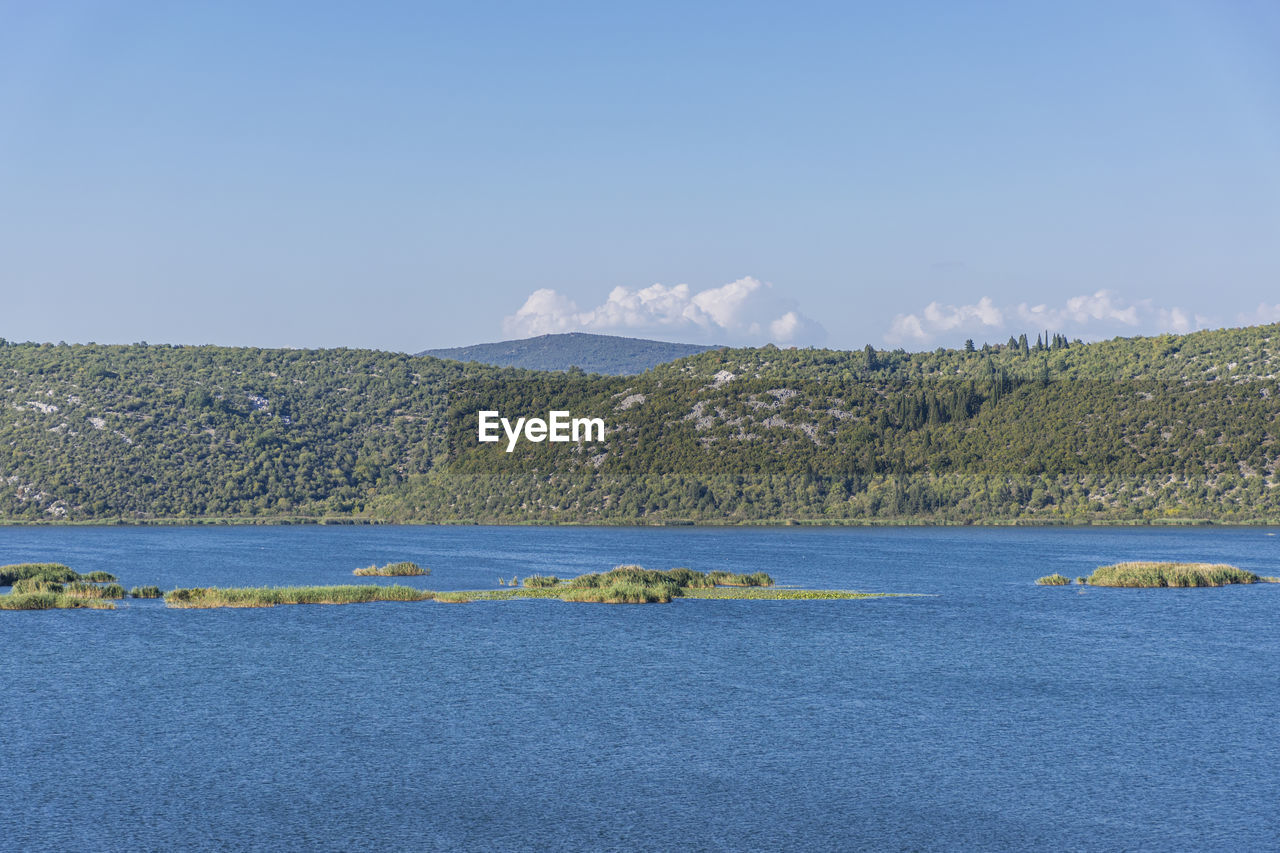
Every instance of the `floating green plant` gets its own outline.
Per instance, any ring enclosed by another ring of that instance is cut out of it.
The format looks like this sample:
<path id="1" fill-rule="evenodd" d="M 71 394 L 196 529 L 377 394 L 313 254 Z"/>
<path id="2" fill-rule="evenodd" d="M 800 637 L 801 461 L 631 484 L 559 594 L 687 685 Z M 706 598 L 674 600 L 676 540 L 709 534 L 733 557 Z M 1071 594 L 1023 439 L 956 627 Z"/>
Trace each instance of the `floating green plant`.
<path id="1" fill-rule="evenodd" d="M 1036 585 L 1050 585 L 1057 586 L 1070 584 L 1070 579 L 1060 574 L 1057 573 L 1042 577 L 1036 580 Z"/>

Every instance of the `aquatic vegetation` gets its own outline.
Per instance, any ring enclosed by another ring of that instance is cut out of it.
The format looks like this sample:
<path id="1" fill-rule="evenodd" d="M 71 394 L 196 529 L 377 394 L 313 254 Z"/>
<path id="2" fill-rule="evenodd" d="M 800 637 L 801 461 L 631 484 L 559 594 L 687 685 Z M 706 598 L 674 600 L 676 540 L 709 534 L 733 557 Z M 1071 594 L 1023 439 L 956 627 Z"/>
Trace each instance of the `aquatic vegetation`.
<path id="1" fill-rule="evenodd" d="M 665 570 L 648 570 L 636 565 L 621 565 L 606 573 L 582 575 L 569 581 L 570 586 L 579 587 L 611 586 L 623 582 L 647 584 L 670 584 L 683 589 L 698 588 L 710 588 L 716 586 L 772 586 L 774 581 L 767 573 L 761 572 L 748 575 L 719 571 L 705 573 L 682 567 Z"/>
<path id="2" fill-rule="evenodd" d="M 824 590 L 782 589 L 758 587 L 721 587 L 708 589 L 683 589 L 680 597 L 692 599 L 731 600 L 831 600 L 891 597 L 907 597 L 899 593 L 871 593 L 843 590 Z"/>
<path id="3" fill-rule="evenodd" d="M 1280 583 L 1280 577 L 1272 576 L 1259 576 L 1259 582 L 1266 583 Z"/>
<path id="4" fill-rule="evenodd" d="M 0 568 L 0 585 L 13 587 L 8 595 L 0 595 L 0 610 L 35 610 L 83 608 L 94 609 L 115 609 L 110 600 L 124 597 L 122 588 L 108 572 L 96 572 L 83 576 L 65 565 L 54 563 L 9 564 Z M 113 581 L 109 583 L 95 583 L 90 580 Z"/>
<path id="5" fill-rule="evenodd" d="M 834 590 L 773 589 L 773 578 L 762 572 L 748 575 L 723 572 L 703 573 L 683 567 L 666 570 L 649 570 L 637 565 L 620 565 L 607 572 L 585 574 L 567 580 L 552 576 L 528 576 L 523 588 L 480 591 L 468 591 L 437 594 L 438 600 L 455 602 L 507 600 L 518 598 L 556 598 L 568 602 L 589 602 L 622 604 L 645 603 L 667 603 L 679 598 L 773 600 L 848 599 L 882 597 L 887 594 Z"/>
<path id="6" fill-rule="evenodd" d="M 1162 562 L 1126 562 L 1097 568 L 1087 579 L 1088 585 L 1115 587 L 1207 587 L 1234 584 L 1252 584 L 1260 580 L 1256 574 L 1225 564 Z"/>
<path id="7" fill-rule="evenodd" d="M 64 587 L 63 594 L 71 598 L 90 599 L 120 599 L 124 597 L 124 591 L 121 585 L 117 583 L 102 585 L 83 582 L 71 582 Z"/>
<path id="8" fill-rule="evenodd" d="M 538 599 L 559 598 L 566 587 L 561 586 L 553 588 L 521 588 L 493 590 L 474 590 L 439 592 L 435 594 L 436 599 L 450 603 L 477 601 L 504 601 L 516 599 Z"/>
<path id="9" fill-rule="evenodd" d="M 101 598 L 82 598 L 49 592 L 35 592 L 31 593 L 0 595 L 0 610 L 39 610 L 62 609 L 115 609 L 115 604 Z"/>
<path id="10" fill-rule="evenodd" d="M 526 588 L 514 590 L 489 590 L 437 593 L 436 599 L 449 602 L 500 601 L 519 599 L 549 598 L 572 601 L 608 603 L 663 603 L 679 598 L 717 600 L 827 600 L 902 597 L 902 593 L 870 593 L 842 590 L 813 590 L 754 587 L 711 587 L 679 589 L 670 599 L 663 597 L 663 590 L 655 589 L 639 594 L 633 589 L 620 589 L 615 592 L 613 587 L 601 587 L 576 589 L 563 586 L 556 588 Z M 638 601 L 642 594 L 646 601 Z"/>
<path id="11" fill-rule="evenodd" d="M 650 584 L 623 581 L 606 586 L 601 586 L 570 588 L 563 590 L 560 595 L 561 600 L 571 602 L 590 602 L 620 604 L 667 603 L 680 594 L 681 589 L 673 584 Z"/>
<path id="12" fill-rule="evenodd" d="M 774 585 L 773 577 L 764 572 L 759 572 L 748 575 L 717 571 L 712 571 L 708 575 L 714 585 L 721 586 L 770 587 Z"/>
<path id="13" fill-rule="evenodd" d="M 475 600 L 473 593 L 462 591 L 449 591 L 447 592 L 437 592 L 433 597 L 434 601 L 442 603 L 463 603 Z"/>
<path id="14" fill-rule="evenodd" d="M 48 592 L 58 594 L 65 592 L 63 583 L 50 580 L 42 576 L 35 576 L 17 579 L 12 586 L 12 594 L 23 594 L 41 592 Z"/>
<path id="15" fill-rule="evenodd" d="M 81 575 L 63 564 L 53 563 L 25 563 L 0 566 L 0 586 L 12 586 L 15 581 L 25 578 L 39 577 L 58 582 L 65 582 L 79 580 Z"/>
<path id="16" fill-rule="evenodd" d="M 233 608 L 264 607 L 293 604 L 345 604 L 375 602 L 409 602 L 430 600 L 436 593 L 402 586 L 352 585 L 269 588 L 194 588 L 176 589 L 163 596 L 167 606 L 178 608 L 206 608 L 229 607 Z"/>
<path id="17" fill-rule="evenodd" d="M 388 564 L 380 567 L 373 565 L 353 570 L 353 575 L 360 576 L 382 576 L 387 577 L 410 576 L 422 576 L 430 574 L 430 569 L 421 567 L 411 561 L 402 561 Z"/>
<path id="18" fill-rule="evenodd" d="M 228 588 L 207 587 L 181 588 L 163 594 L 158 586 L 134 586 L 127 594 L 134 599 L 162 597 L 168 607 L 184 609 L 205 608 L 251 608 L 295 604 L 343 604 L 377 602 L 413 602 L 433 599 L 442 603 L 542 598 L 566 601 L 625 604 L 666 603 L 678 598 L 779 600 L 872 598 L 884 595 L 835 590 L 773 590 L 773 579 L 763 572 L 747 575 L 719 571 L 706 574 L 683 567 L 666 570 L 649 570 L 637 565 L 620 565 L 607 572 L 586 574 L 566 580 L 555 576 L 527 575 L 522 587 L 514 576 L 506 589 L 433 592 L 402 586 L 354 585 Z M 31 564 L 40 568 L 14 567 L 17 577 L 13 594 L 0 596 L 0 609 L 113 608 L 110 600 L 123 598 L 126 594 L 119 582 L 100 582 L 111 576 L 104 572 L 80 578 L 75 572 L 55 564 Z M 356 573 L 423 574 L 428 572 L 408 562 L 360 570 Z M 69 574 L 73 577 L 66 582 L 49 579 Z M 99 577 L 100 583 L 89 582 L 88 577 Z"/>
<path id="19" fill-rule="evenodd" d="M 1070 580 L 1061 574 L 1055 573 L 1050 575 L 1042 577 L 1036 580 L 1036 585 L 1052 585 L 1057 586 L 1070 584 Z"/>
<path id="20" fill-rule="evenodd" d="M 93 583 L 110 583 L 115 582 L 119 579 L 110 573 L 105 571 L 95 571 L 81 576 L 81 580 Z"/>
<path id="21" fill-rule="evenodd" d="M 561 579 L 555 576 L 546 576 L 532 575 L 525 578 L 523 582 L 524 588 L 545 588 L 557 586 L 562 583 Z"/>
<path id="22" fill-rule="evenodd" d="M 625 583 L 645 585 L 671 585 L 682 588 L 708 587 L 713 585 L 707 575 L 684 568 L 677 568 L 669 570 L 649 570 L 637 565 L 620 565 L 607 572 L 584 574 L 571 579 L 567 583 L 570 588 L 588 588 L 607 587 Z"/>

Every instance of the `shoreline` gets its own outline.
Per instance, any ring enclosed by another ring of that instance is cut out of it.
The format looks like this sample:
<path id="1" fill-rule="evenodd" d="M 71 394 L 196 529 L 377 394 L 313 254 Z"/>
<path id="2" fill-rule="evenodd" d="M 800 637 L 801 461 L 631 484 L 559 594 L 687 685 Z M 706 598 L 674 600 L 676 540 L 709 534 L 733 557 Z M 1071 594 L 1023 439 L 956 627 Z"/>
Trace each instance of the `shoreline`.
<path id="1" fill-rule="evenodd" d="M 288 516 L 270 518 L 246 517 L 62 520 L 54 519 L 42 520 L 0 519 L 0 527 L 216 527 L 249 526 L 277 527 L 302 526 L 480 527 L 685 528 L 912 528 L 957 527 L 1001 528 L 1102 527 L 1180 528 L 1193 527 L 1240 528 L 1280 527 L 1280 518 L 1237 520 L 1201 519 L 1099 519 L 1065 520 L 1049 519 L 917 520 L 895 519 L 850 519 L 834 520 L 812 519 L 724 520 L 620 520 L 616 521 L 496 520 L 457 519 L 418 521 L 400 521 L 362 517 L 335 516 L 317 517 Z"/>

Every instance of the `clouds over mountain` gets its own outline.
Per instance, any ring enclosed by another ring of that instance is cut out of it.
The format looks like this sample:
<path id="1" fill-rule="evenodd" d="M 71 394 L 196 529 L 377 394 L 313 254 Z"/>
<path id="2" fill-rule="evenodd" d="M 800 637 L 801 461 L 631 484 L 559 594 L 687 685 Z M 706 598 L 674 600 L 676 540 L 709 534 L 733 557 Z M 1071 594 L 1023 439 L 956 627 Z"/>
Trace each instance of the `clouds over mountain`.
<path id="1" fill-rule="evenodd" d="M 503 319 L 504 333 L 520 337 L 574 331 L 677 337 L 692 342 L 738 344 L 820 344 L 826 337 L 822 326 L 798 311 L 793 301 L 779 295 L 770 283 L 746 276 L 719 287 L 693 291 L 686 283 L 668 287 L 660 283 L 636 290 L 621 286 L 613 289 L 601 305 L 581 310 L 573 300 L 553 289 L 546 288 L 533 291 L 519 310 Z"/>
<path id="2" fill-rule="evenodd" d="M 932 302 L 917 313 L 896 315 L 884 339 L 893 345 L 929 345 L 939 341 L 954 345 L 958 339 L 967 337 L 994 342 L 1004 335 L 1043 330 L 1086 339 L 1166 332 L 1186 333 L 1207 325 L 1208 319 L 1176 306 L 1159 306 L 1149 299 L 1129 301 L 1113 291 L 1099 290 L 1094 293 L 1075 296 L 1058 305 L 1020 303 L 999 307 L 987 296 L 976 303 L 956 306 Z"/>
<path id="3" fill-rule="evenodd" d="M 1237 314 L 1237 319 L 1241 325 L 1271 324 L 1280 322 L 1280 303 L 1276 304 L 1260 303 L 1254 311 Z"/>

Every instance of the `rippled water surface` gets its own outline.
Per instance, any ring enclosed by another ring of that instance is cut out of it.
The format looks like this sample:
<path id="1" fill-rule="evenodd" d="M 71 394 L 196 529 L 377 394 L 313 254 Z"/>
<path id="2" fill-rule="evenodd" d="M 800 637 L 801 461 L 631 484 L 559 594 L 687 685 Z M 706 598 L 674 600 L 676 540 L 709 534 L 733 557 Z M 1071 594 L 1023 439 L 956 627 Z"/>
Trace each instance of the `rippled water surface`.
<path id="1" fill-rule="evenodd" d="M 40 560 L 111 571 L 127 586 L 343 584 L 354 567 L 409 558 L 434 570 L 409 582 L 435 589 L 495 588 L 499 576 L 597 571 L 620 563 L 771 572 L 781 585 L 919 593 L 924 597 L 847 601 L 677 601 L 669 605 L 616 606 L 537 601 L 169 611 L 158 601 L 127 602 L 115 612 L 0 613 L 0 849 L 282 849 L 994 849 L 1275 849 L 1280 846 L 1280 585 L 1194 590 L 1036 588 L 1034 578 L 1057 571 L 1074 578 L 1103 563 L 1138 558 L 1225 561 L 1264 574 L 1280 574 L 1280 538 L 1266 530 L 1028 529 L 799 530 L 350 527 L 276 528 L 0 528 L 0 563 Z"/>

